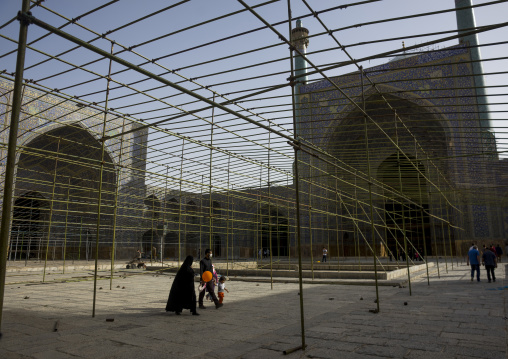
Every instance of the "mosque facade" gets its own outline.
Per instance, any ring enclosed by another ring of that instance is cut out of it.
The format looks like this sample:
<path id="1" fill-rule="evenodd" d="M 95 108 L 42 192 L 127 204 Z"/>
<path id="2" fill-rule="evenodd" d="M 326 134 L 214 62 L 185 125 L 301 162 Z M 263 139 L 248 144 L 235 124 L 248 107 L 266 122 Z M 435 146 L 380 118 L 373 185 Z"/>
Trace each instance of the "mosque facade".
<path id="1" fill-rule="evenodd" d="M 497 157 L 495 139 L 491 131 L 477 39 L 475 35 L 462 38 L 457 46 L 418 53 L 407 53 L 381 65 L 355 72 L 311 83 L 304 77 L 307 67 L 302 56 L 295 55 L 296 75 L 301 77 L 297 87 L 297 133 L 306 144 L 300 152 L 299 167 L 302 252 L 304 256 L 316 256 L 325 245 L 331 255 L 371 255 L 373 237 L 378 239 L 376 253 L 383 255 L 394 254 L 405 235 L 419 252 L 424 248 L 429 255 L 457 254 L 472 241 L 502 241 L 508 234 L 508 164 Z M 294 185 L 204 194 L 185 192 L 150 186 L 145 183 L 147 130 L 139 130 L 106 141 L 103 156 L 100 138 L 134 130 L 139 124 L 109 115 L 103 129 L 104 113 L 93 106 L 77 106 L 75 102 L 56 94 L 49 95 L 27 85 L 24 90 L 19 132 L 13 218 L 10 243 L 23 250 L 52 251 L 53 258 L 61 258 L 64 246 L 72 258 L 89 258 L 97 233 L 98 197 L 102 166 L 102 199 L 100 229 L 101 257 L 110 258 L 113 238 L 123 244 L 117 251 L 118 257 L 129 257 L 135 248 L 167 257 L 197 255 L 210 246 L 218 257 L 256 257 L 260 248 L 271 248 L 272 256 L 296 256 L 296 221 Z M 8 133 L 8 113 L 11 101 L 12 80 L 0 79 L 0 140 L 6 145 Z M 309 44 L 308 31 L 299 23 L 293 32 L 293 43 L 302 55 Z M 476 27 L 470 9 L 457 11 L 459 32 Z M 458 9 L 472 5 L 471 0 L 455 0 Z M 6 149 L 1 147 L 0 158 L 5 159 Z M 0 171 L 5 171 L 5 162 L 0 162 Z M 366 123 L 363 108 L 370 118 Z"/>

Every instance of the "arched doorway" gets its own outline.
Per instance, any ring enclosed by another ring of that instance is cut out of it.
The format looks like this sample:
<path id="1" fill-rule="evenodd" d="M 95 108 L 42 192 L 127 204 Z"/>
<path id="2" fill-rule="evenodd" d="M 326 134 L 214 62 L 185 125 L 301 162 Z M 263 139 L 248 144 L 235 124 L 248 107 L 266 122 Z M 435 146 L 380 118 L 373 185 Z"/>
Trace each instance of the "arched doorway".
<path id="1" fill-rule="evenodd" d="M 144 254 L 144 257 L 149 258 L 150 258 L 152 251 L 155 246 L 156 250 L 159 246 L 160 242 L 160 237 L 157 231 L 158 230 L 148 230 L 143 234 L 142 239 L 141 247 Z"/>
<path id="2" fill-rule="evenodd" d="M 13 210 L 10 253 L 9 257 L 14 259 L 39 257 L 39 251 L 45 231 L 44 226 L 46 222 L 48 207 L 47 199 L 38 192 L 31 191 L 26 193 L 15 200 Z"/>
<path id="3" fill-rule="evenodd" d="M 272 256 L 288 256 L 288 245 L 289 233 L 288 220 L 284 213 L 277 207 L 265 205 L 260 210 L 260 224 L 261 244 L 262 248 L 269 248 L 271 252 Z M 271 246 L 269 245 L 271 240 Z"/>
<path id="4" fill-rule="evenodd" d="M 170 231 L 165 234 L 164 239 L 164 256 L 169 256 L 169 257 L 173 256 L 177 253 L 178 247 L 178 242 L 179 240 L 178 233 L 174 231 Z"/>
<path id="5" fill-rule="evenodd" d="M 413 157 L 406 158 L 399 152 L 387 157 L 378 168 L 378 178 L 386 187 L 385 195 L 387 199 L 384 203 L 386 226 L 390 228 L 387 232 L 387 246 L 394 255 L 403 252 L 404 230 L 407 238 L 413 245 L 408 245 L 408 254 L 414 257 L 414 246 L 419 253 L 423 254 L 426 245 L 427 254 L 431 254 L 431 242 L 430 219 L 428 212 L 429 207 L 425 178 L 425 166 Z"/>
<path id="6" fill-rule="evenodd" d="M 116 174 L 113 162 L 106 150 L 104 154 L 104 161 L 101 167 L 102 145 L 88 131 L 78 124 L 65 125 L 39 135 L 24 145 L 17 164 L 15 192 L 16 197 L 28 192 L 40 193 L 47 203 L 40 225 L 45 249 L 47 244 L 51 252 L 50 258 L 61 259 L 64 253 L 63 247 L 66 242 L 66 259 L 84 259 L 83 253 L 88 253 L 84 238 L 85 233 L 96 233 L 100 181 L 102 177 L 100 242 L 100 257 L 108 259 L 112 228 Z"/>
<path id="7" fill-rule="evenodd" d="M 220 235 L 216 234 L 214 234 L 212 238 L 212 242 L 213 248 L 211 248 L 212 250 L 213 256 L 217 257 L 221 257 L 222 255 L 222 239 Z"/>
<path id="8" fill-rule="evenodd" d="M 418 171 L 411 163 L 424 156 L 431 155 L 433 165 L 446 174 L 449 164 L 446 159 L 452 155 L 449 144 L 451 140 L 445 117 L 433 111 L 431 103 L 404 95 L 400 97 L 384 93 L 384 100 L 380 94 L 371 93 L 366 99 L 366 111 L 371 119 L 366 122 L 364 114 L 356 109 L 342 112 L 329 128 L 315 129 L 314 135 L 326 139 L 327 150 L 339 161 L 326 165 L 326 171 L 334 176 L 323 176 L 327 187 L 345 194 L 342 198 L 342 204 L 348 208 L 351 216 L 365 223 L 369 222 L 368 210 L 357 201 L 369 203 L 369 182 L 364 174 L 369 173 L 385 185 L 384 190 L 376 182 L 373 187 L 373 203 L 375 207 L 386 209 L 388 213 L 374 213 L 374 219 L 381 225 L 395 226 L 404 217 L 410 219 L 407 225 L 408 238 L 413 238 L 417 249 L 422 249 L 424 236 L 428 245 L 430 240 L 429 216 L 425 213 L 423 231 L 420 207 L 429 210 L 425 173 L 425 168 L 422 163 L 418 164 L 420 172 L 420 186 L 418 186 Z M 370 226 L 360 223 L 358 229 L 353 219 L 344 219 L 341 224 L 342 230 L 350 232 L 349 244 L 345 242 L 345 253 L 355 253 L 357 246 L 360 253 L 371 253 L 364 239 L 369 243 L 377 234 L 371 232 Z M 397 193 L 399 166 L 402 172 L 404 195 L 410 197 L 412 204 L 407 201 L 402 204 L 397 204 L 388 188 L 393 188 Z M 395 239 L 403 235 L 400 231 L 386 232 L 387 240 L 392 242 L 388 247 L 396 250 Z M 394 108 L 404 125 L 394 115 Z M 369 163 L 367 159 L 366 143 L 369 149 Z M 421 201 L 418 193 L 421 188 L 423 197 Z M 397 150 L 401 163 L 397 166 Z M 384 230 L 378 234 L 384 239 Z M 387 99 L 391 108 L 385 103 Z M 393 217 L 392 213 L 399 214 Z M 418 153 L 416 157 L 415 148 Z"/>

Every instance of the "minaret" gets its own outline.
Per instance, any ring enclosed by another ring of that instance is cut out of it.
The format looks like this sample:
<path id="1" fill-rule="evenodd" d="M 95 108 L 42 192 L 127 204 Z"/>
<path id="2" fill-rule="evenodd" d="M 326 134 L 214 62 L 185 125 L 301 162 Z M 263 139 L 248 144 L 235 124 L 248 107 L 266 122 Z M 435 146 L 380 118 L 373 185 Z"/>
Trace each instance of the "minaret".
<path id="1" fill-rule="evenodd" d="M 470 52 L 472 61 L 472 67 L 474 75 L 474 81 L 476 89 L 478 107 L 481 129 L 490 130 L 490 115 L 488 111 L 488 101 L 486 95 L 484 78 L 483 73 L 483 67 L 481 61 L 481 55 L 479 47 L 478 34 L 474 34 L 472 35 L 467 35 L 459 38 L 459 43 L 469 44 L 471 47 Z M 456 13 L 458 30 L 459 34 L 465 32 L 474 30 L 476 27 L 474 12 L 472 8 L 457 10 Z M 455 0 L 456 9 L 473 6 L 473 0 Z"/>
<path id="2" fill-rule="evenodd" d="M 308 36 L 310 31 L 302 26 L 302 22 L 299 18 L 296 22 L 296 27 L 292 29 L 291 36 L 291 42 L 294 48 L 298 50 L 302 55 L 306 55 L 306 50 L 309 44 Z M 307 73 L 307 64 L 304 58 L 299 54 L 295 50 L 295 76 Z M 303 84 L 307 84 L 308 79 L 306 75 L 295 80 L 299 83 L 295 86 L 298 87 Z"/>
<path id="3" fill-rule="evenodd" d="M 299 77 L 295 80 L 296 82 L 294 88 L 296 108 L 295 114 L 296 116 L 295 120 L 296 120 L 295 134 L 300 135 L 300 124 L 301 120 L 300 115 L 300 87 L 308 82 L 307 71 L 307 64 L 305 59 L 300 55 L 305 55 L 309 43 L 308 36 L 309 32 L 307 28 L 302 27 L 302 22 L 299 18 L 296 22 L 296 26 L 291 33 L 291 43 L 293 47 L 299 51 L 299 53 L 295 51 L 295 76 L 304 74 L 306 76 Z"/>

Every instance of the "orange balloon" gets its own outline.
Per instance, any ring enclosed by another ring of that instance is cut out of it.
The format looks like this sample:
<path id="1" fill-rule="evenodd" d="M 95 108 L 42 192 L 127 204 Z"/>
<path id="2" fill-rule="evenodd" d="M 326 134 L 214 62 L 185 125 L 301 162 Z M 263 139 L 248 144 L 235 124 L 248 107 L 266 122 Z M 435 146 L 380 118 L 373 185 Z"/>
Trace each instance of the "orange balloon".
<path id="1" fill-rule="evenodd" d="M 209 271 L 204 271 L 202 275 L 202 279 L 204 282 L 208 282 L 212 280 L 212 273 Z"/>

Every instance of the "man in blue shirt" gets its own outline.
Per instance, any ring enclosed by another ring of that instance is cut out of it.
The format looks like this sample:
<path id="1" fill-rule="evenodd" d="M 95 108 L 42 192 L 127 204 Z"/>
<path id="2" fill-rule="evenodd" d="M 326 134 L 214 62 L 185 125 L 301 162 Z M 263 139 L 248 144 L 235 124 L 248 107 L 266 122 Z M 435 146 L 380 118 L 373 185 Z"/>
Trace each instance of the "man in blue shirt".
<path id="1" fill-rule="evenodd" d="M 471 265 L 471 281 L 473 281 L 474 277 L 474 273 L 476 269 L 477 275 L 477 280 L 479 283 L 480 279 L 480 254 L 476 245 L 472 245 L 474 246 L 469 250 L 468 254 L 467 265 Z"/>

